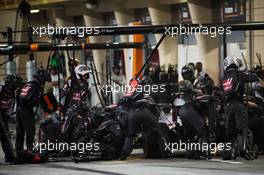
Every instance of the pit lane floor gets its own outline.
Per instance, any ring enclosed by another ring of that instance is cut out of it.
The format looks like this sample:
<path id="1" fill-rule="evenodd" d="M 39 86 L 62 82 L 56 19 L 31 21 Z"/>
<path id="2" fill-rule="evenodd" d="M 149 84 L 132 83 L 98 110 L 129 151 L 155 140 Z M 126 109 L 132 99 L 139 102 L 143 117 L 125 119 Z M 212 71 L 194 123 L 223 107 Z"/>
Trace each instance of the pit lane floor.
<path id="1" fill-rule="evenodd" d="M 132 155 L 125 161 L 121 161 L 117 160 L 113 161 L 105 161 L 83 162 L 76 164 L 69 159 L 65 159 L 62 161 L 55 161 L 42 164 L 6 165 L 4 162 L 2 149 L 0 145 L 0 175 L 84 175 L 82 174 L 89 175 L 175 175 L 198 175 L 202 174 L 223 175 L 264 175 L 264 155 L 252 161 L 247 161 L 242 158 L 239 158 L 234 161 L 224 161 L 219 157 L 215 157 L 211 160 L 190 160 L 186 159 L 184 153 L 181 152 L 177 153 L 176 158 L 172 158 L 164 160 L 158 159 L 145 159 L 142 154 L 142 150 L 134 150 Z M 12 123 L 10 127 L 13 131 L 15 127 Z M 12 140 L 14 143 L 14 138 Z"/>
<path id="2" fill-rule="evenodd" d="M 144 159 L 141 154 L 138 153 L 142 151 L 135 150 L 136 154 L 133 154 L 128 160 L 124 161 L 114 160 L 116 161 L 105 161 L 83 162 L 77 164 L 69 160 L 64 160 L 64 162 L 52 162 L 41 164 L 8 165 L 3 165 L 3 155 L 1 152 L 0 165 L 0 175 L 50 175 L 48 174 L 57 175 L 72 175 L 70 174 L 79 175 L 85 174 L 98 175 L 151 175 L 174 175 L 172 174 L 181 175 L 211 174 L 216 175 L 228 175 L 232 174 L 237 175 L 250 175 L 248 174 L 259 175 L 264 174 L 264 156 L 260 156 L 258 159 L 251 161 L 247 161 L 241 158 L 240 158 L 235 161 L 222 161 L 220 157 L 217 157 L 211 160 L 189 160 L 185 158 L 172 158 L 164 160 L 152 159 Z"/>

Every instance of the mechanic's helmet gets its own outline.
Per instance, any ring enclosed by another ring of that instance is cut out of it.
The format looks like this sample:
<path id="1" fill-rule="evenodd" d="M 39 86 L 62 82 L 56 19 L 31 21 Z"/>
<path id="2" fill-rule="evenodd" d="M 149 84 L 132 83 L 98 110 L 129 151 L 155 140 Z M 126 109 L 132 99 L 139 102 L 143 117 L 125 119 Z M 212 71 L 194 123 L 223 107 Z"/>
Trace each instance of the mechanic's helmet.
<path id="1" fill-rule="evenodd" d="M 184 80 L 180 82 L 179 85 L 179 91 L 184 93 L 188 93 L 193 91 L 193 86 L 191 82 L 187 80 Z"/>
<path id="2" fill-rule="evenodd" d="M 228 68 L 235 68 L 237 69 L 241 67 L 242 65 L 242 61 L 238 58 L 234 56 L 227 56 L 224 60 L 224 68 L 225 72 Z"/>
<path id="3" fill-rule="evenodd" d="M 194 74 L 193 69 L 191 67 L 187 66 L 183 66 L 182 70 L 181 71 L 182 78 L 185 80 L 191 80 L 193 78 Z"/>
<path id="4" fill-rule="evenodd" d="M 131 106 L 133 101 L 132 96 L 123 96 L 118 102 L 118 106 Z"/>
<path id="5" fill-rule="evenodd" d="M 192 69 L 193 73 L 194 73 L 196 68 L 195 67 L 194 63 L 191 62 L 190 64 L 189 62 L 187 66 Z"/>
<path id="6" fill-rule="evenodd" d="M 214 86 L 214 81 L 210 78 L 208 74 L 204 74 L 206 75 L 200 79 L 198 83 L 198 88 L 200 88 L 203 93 L 207 94 L 211 94 L 213 90 Z"/>
<path id="7" fill-rule="evenodd" d="M 79 80 L 87 80 L 89 77 L 89 73 L 91 72 L 86 65 L 82 64 L 81 64 L 77 66 L 76 65 L 74 72 L 75 70 L 76 78 Z"/>
<path id="8" fill-rule="evenodd" d="M 14 91 L 19 87 L 23 84 L 22 83 L 23 79 L 21 77 L 14 75 L 8 75 L 5 79 L 5 86 L 6 86 L 8 90 L 13 91 Z"/>
<path id="9" fill-rule="evenodd" d="M 46 70 L 42 67 L 41 66 L 33 76 L 35 79 L 39 80 L 41 84 L 45 83 L 46 81 L 49 82 L 51 81 L 51 76 L 48 72 L 47 70 Z"/>

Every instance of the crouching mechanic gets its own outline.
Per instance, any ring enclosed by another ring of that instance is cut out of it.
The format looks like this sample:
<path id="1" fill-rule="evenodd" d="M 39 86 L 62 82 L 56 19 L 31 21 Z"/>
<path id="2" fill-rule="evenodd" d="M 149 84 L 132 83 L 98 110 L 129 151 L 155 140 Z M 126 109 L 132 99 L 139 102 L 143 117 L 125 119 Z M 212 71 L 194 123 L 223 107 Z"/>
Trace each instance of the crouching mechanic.
<path id="1" fill-rule="evenodd" d="M 246 159 L 250 159 L 248 144 L 248 113 L 247 108 L 243 100 L 244 90 L 244 85 L 247 83 L 254 82 L 258 80 L 257 74 L 238 70 L 242 65 L 242 61 L 236 57 L 229 56 L 224 59 L 224 67 L 225 73 L 222 82 L 222 87 L 224 91 L 224 98 L 225 102 L 224 108 L 226 120 L 225 144 L 231 143 L 231 149 L 226 148 L 223 155 L 223 159 L 227 160 L 234 159 L 233 155 L 231 151 L 234 147 L 234 143 L 237 137 L 237 132 L 239 136 L 239 143 L 240 155 Z"/>
<path id="2" fill-rule="evenodd" d="M 24 147 L 24 138 L 26 133 L 26 143 L 27 149 L 30 153 L 32 151 L 33 147 L 35 131 L 35 114 L 33 110 L 34 106 L 38 106 L 40 98 L 43 93 L 43 87 L 46 81 L 51 81 L 51 79 L 50 75 L 46 70 L 41 67 L 33 76 L 34 80 L 26 83 L 21 89 L 19 93 L 17 105 L 16 118 L 16 152 L 19 159 L 19 155 L 23 153 Z"/>
<path id="3" fill-rule="evenodd" d="M 160 112 L 156 104 L 153 99 L 149 96 L 145 96 L 139 93 L 135 93 L 130 97 L 123 97 L 119 103 L 121 103 L 124 99 L 128 98 L 127 100 L 131 103 L 126 103 L 129 109 L 128 116 L 128 132 L 121 154 L 121 160 L 125 160 L 131 153 L 133 149 L 133 141 L 137 134 L 142 129 L 144 133 L 144 137 L 145 141 L 144 150 L 146 157 L 151 158 L 166 158 L 167 154 L 165 148 L 166 141 L 160 129 L 159 122 L 159 116 Z"/>
<path id="4" fill-rule="evenodd" d="M 1 86 L 0 87 L 0 140 L 2 144 L 2 148 L 5 154 L 5 162 L 13 162 L 15 157 L 13 146 L 11 142 L 9 133 L 8 120 L 12 113 L 15 101 L 15 96 L 17 88 L 18 89 L 22 82 L 22 78 L 17 76 L 12 75 L 8 75 L 5 79 L 5 85 Z"/>

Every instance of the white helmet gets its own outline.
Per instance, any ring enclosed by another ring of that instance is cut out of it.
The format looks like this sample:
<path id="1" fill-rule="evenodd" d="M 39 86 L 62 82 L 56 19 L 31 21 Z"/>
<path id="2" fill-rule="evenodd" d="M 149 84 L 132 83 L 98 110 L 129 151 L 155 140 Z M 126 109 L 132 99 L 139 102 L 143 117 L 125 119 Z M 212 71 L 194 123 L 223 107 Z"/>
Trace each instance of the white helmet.
<path id="1" fill-rule="evenodd" d="M 227 56 L 224 60 L 224 70 L 226 71 L 228 67 L 232 65 L 233 64 L 237 66 L 239 69 L 242 65 L 242 61 L 238 58 L 234 56 Z"/>
<path id="2" fill-rule="evenodd" d="M 83 76 L 90 73 L 91 72 L 86 65 L 82 64 L 81 64 L 77 66 L 76 65 L 74 72 L 75 70 L 76 77 L 78 80 L 82 78 L 82 76 Z"/>

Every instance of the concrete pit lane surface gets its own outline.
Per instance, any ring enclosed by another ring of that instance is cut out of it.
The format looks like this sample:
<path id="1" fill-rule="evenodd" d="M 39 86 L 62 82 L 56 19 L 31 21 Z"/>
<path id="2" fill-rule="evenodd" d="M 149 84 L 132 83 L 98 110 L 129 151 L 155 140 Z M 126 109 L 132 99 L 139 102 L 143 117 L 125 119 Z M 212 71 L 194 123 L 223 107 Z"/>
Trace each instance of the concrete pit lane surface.
<path id="1" fill-rule="evenodd" d="M 211 160 L 191 160 L 187 159 L 182 156 L 175 158 L 165 159 L 145 159 L 139 150 L 135 150 L 132 156 L 131 156 L 125 161 L 113 160 L 115 161 L 101 161 L 74 163 L 69 159 L 65 159 L 61 161 L 55 161 L 42 164 L 34 164 L 12 165 L 5 165 L 4 162 L 2 152 L 1 155 L 0 175 L 47 175 L 51 174 L 56 175 L 63 175 L 67 174 L 82 175 L 86 174 L 97 175 L 134 175 L 138 174 L 143 175 L 195 175 L 203 174 L 224 175 L 260 175 L 264 174 L 264 156 L 259 156 L 259 158 L 252 161 L 247 161 L 241 158 L 234 161 L 223 161 L 220 157 L 216 157 Z"/>

